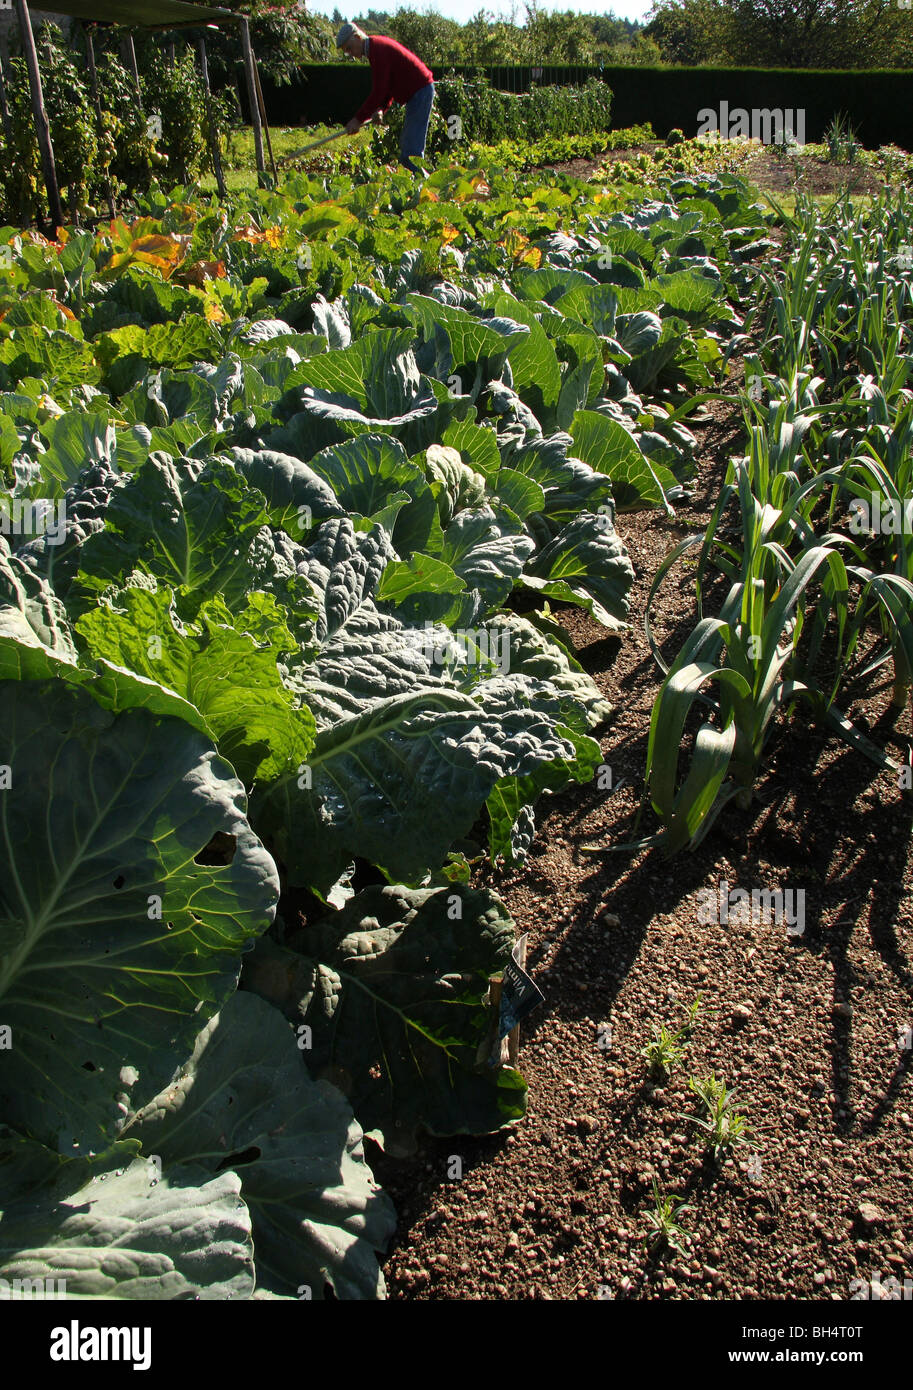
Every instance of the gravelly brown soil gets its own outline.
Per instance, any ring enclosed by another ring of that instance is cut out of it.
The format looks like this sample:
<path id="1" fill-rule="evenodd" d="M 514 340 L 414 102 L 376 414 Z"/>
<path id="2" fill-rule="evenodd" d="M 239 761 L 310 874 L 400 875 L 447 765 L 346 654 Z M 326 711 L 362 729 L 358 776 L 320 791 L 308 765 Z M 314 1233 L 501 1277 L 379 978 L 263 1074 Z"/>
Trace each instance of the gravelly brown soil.
<path id="1" fill-rule="evenodd" d="M 757 152 L 738 167 L 738 172 L 755 186 L 773 193 L 797 191 L 814 195 L 847 192 L 856 196 L 874 194 L 885 185 L 882 174 L 864 163 L 838 164 L 809 153 L 793 161 L 772 148 Z M 559 171 L 584 180 L 594 177 L 604 165 L 631 160 L 641 153 L 653 153 L 666 148 L 663 141 L 609 151 L 595 159 L 579 158 L 550 166 Z"/>
<path id="2" fill-rule="evenodd" d="M 384 1270 L 392 1299 L 847 1299 L 874 1279 L 913 1279 L 913 1212 L 909 1175 L 913 1113 L 909 1027 L 913 1021 L 909 842 L 913 804 L 892 778 L 797 714 L 773 734 L 750 810 L 728 809 L 699 849 L 667 861 L 655 851 L 609 852 L 629 839 L 643 784 L 649 717 L 660 680 L 642 626 L 651 579 L 668 548 L 688 532 L 703 530 L 729 455 L 741 451 L 740 424 L 728 405 L 713 403 L 711 422 L 694 427 L 702 446 L 694 497 L 672 520 L 650 513 L 617 519 L 637 573 L 629 632 L 616 638 L 574 609 L 561 611 L 582 661 L 615 708 L 599 737 L 615 791 L 578 787 L 541 805 L 538 835 L 525 867 L 488 876 L 530 941 L 528 966 L 547 998 L 523 1029 L 520 1064 L 530 1086 L 526 1121 L 493 1137 L 427 1140 L 413 1160 L 393 1160 L 368 1143 L 369 1161 L 398 1206 L 399 1228 Z M 733 1088 L 751 1127 L 750 1142 L 719 1165 L 705 1156 L 688 1078 L 714 1073 Z M 770 920 L 701 923 L 700 893 L 734 887 L 805 892 L 804 932 Z M 876 674 L 845 709 L 897 756 L 908 744 L 909 710 L 892 719 L 889 682 Z M 642 1051 L 659 1023 L 679 1026 L 697 995 L 703 1000 L 685 1059 L 664 1083 L 650 1081 Z M 688 575 L 680 569 L 654 604 L 654 630 L 670 659 L 694 623 Z M 686 1205 L 684 1253 L 648 1247 L 653 1178 Z M 447 1179 L 453 1155 L 462 1159 L 462 1179 Z"/>

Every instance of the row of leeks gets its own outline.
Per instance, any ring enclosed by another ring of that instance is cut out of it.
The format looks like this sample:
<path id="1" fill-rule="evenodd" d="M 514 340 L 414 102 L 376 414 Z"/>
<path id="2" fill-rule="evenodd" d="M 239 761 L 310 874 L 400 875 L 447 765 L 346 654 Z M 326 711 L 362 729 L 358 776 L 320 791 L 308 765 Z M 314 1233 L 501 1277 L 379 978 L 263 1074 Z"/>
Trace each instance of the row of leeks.
<path id="1" fill-rule="evenodd" d="M 882 766 L 898 770 L 900 766 L 841 713 L 836 703 L 849 684 L 892 662 L 894 713 L 908 705 L 913 679 L 913 394 L 908 384 L 913 376 L 913 200 L 904 189 L 860 212 L 844 197 L 825 214 L 808 199 L 790 217 L 777 208 L 788 238 L 783 257 L 760 270 L 764 293 L 745 321 L 758 327 L 762 348 L 745 358 L 748 388 L 741 397 L 749 453 L 732 461 L 705 533 L 688 538 L 672 550 L 655 576 L 647 606 L 646 632 L 664 679 L 653 709 L 648 746 L 646 795 L 662 826 L 638 844 L 660 843 L 670 852 L 698 844 L 728 801 L 749 806 L 773 720 L 801 702 L 817 718 Z M 696 625 L 670 665 L 665 662 L 650 626 L 650 606 L 674 565 L 699 546 L 695 573 Z M 711 579 L 730 584 L 716 617 L 703 613 Z M 695 705 L 704 718 L 686 755 L 681 746 Z"/>

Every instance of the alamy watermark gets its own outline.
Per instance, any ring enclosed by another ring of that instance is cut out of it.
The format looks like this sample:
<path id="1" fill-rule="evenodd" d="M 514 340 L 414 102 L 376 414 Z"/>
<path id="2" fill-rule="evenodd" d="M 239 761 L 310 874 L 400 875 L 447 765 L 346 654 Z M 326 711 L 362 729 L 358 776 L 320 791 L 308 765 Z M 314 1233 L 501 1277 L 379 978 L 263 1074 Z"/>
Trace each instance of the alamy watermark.
<path id="1" fill-rule="evenodd" d="M 418 642 L 428 662 L 435 666 L 460 665 L 494 665 L 502 676 L 508 674 L 510 667 L 510 632 L 494 628 L 470 629 L 458 629 L 445 633 L 427 620 Z"/>
<path id="2" fill-rule="evenodd" d="M 64 499 L 59 499 L 56 503 L 46 499 L 11 498 L 5 496 L 0 498 L 0 535 L 33 536 L 45 535 L 49 544 L 60 545 L 66 536 L 66 505 Z"/>
<path id="3" fill-rule="evenodd" d="M 134 1370 L 149 1370 L 152 1357 L 151 1328 L 139 1326 L 82 1326 L 74 1317 L 67 1326 L 58 1326 L 51 1329 L 49 1354 L 51 1361 L 117 1361 L 132 1362 Z"/>
<path id="4" fill-rule="evenodd" d="M 913 1301 L 913 1280 L 906 1276 L 902 1281 L 893 1275 L 883 1275 L 879 1272 L 867 1279 L 859 1277 L 849 1281 L 849 1299 L 855 1301 L 865 1300 L 882 1301 Z"/>
<path id="5" fill-rule="evenodd" d="M 805 108 L 755 108 L 749 109 L 737 107 L 730 109 L 728 101 L 721 101 L 718 110 L 703 107 L 698 113 L 697 138 L 716 138 L 723 139 L 750 138 L 766 144 L 805 145 Z"/>
<path id="6" fill-rule="evenodd" d="M 28 1299 L 66 1299 L 66 1278 L 17 1278 L 10 1280 L 0 1277 L 0 1301 Z"/>
<path id="7" fill-rule="evenodd" d="M 849 504 L 849 531 L 857 536 L 869 533 L 892 535 L 902 534 L 907 535 L 913 534 L 913 499 L 886 498 L 873 490 L 869 500 L 855 497 Z"/>
<path id="8" fill-rule="evenodd" d="M 723 925 L 758 925 L 776 922 L 786 922 L 787 935 L 798 936 L 805 932 L 805 893 L 803 889 L 793 890 L 754 888 L 749 890 L 737 887 L 731 889 L 727 880 L 721 880 L 718 889 L 710 888 L 702 889 L 698 896 L 698 923 L 704 925 L 718 924 Z"/>

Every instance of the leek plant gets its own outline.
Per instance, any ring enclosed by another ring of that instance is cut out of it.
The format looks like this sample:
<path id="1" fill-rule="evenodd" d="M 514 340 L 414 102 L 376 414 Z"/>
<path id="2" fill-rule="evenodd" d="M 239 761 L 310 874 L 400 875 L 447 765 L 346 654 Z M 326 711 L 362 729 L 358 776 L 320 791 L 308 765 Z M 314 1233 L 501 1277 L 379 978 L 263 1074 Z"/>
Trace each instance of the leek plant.
<path id="1" fill-rule="evenodd" d="M 752 494 L 746 460 L 735 463 L 743 542 L 740 570 L 724 601 L 718 617 L 702 617 L 667 674 L 653 708 L 647 754 L 647 786 L 652 805 L 665 827 L 654 840 L 670 851 L 697 846 L 729 799 L 748 806 L 773 716 L 804 696 L 819 708 L 821 692 L 796 678 L 790 671 L 803 627 L 809 591 L 814 581 L 820 584 L 843 632 L 847 611 L 848 580 L 844 561 L 835 547 L 811 544 L 794 561 L 784 543 L 784 530 L 791 529 L 793 518 Z M 713 712 L 697 731 L 690 767 L 681 782 L 678 775 L 682 741 L 691 709 L 699 703 Z"/>
<path id="2" fill-rule="evenodd" d="M 835 705 L 855 662 L 866 661 L 861 677 L 893 660 L 895 707 L 907 704 L 913 685 L 913 480 L 913 393 L 910 389 L 913 304 L 911 277 L 898 273 L 898 250 L 913 240 L 913 200 L 903 191 L 895 207 L 878 198 L 870 216 L 856 210 L 848 197 L 839 198 L 824 219 L 810 199 L 799 199 L 792 219 L 780 213 L 792 245 L 781 261 L 759 271 L 766 298 L 749 317 L 761 329 L 762 347 L 746 360 L 746 378 L 753 384 L 743 400 L 748 453 L 731 464 L 704 535 L 688 537 L 670 552 L 653 581 L 644 627 L 664 679 L 653 709 L 647 755 L 646 794 L 663 826 L 640 844 L 661 843 L 670 851 L 698 844 L 729 800 L 748 806 L 773 719 L 802 699 L 815 716 L 886 768 L 897 764 L 850 723 Z M 649 607 L 673 566 L 696 545 L 700 547 L 695 572 L 697 624 L 670 667 L 663 660 L 650 626 Z M 703 613 L 711 574 L 730 584 L 715 617 Z M 699 708 L 703 715 L 683 774 L 681 743 Z M 900 524 L 861 528 L 862 503 Z M 723 523 L 736 503 L 736 526 L 725 532 Z"/>

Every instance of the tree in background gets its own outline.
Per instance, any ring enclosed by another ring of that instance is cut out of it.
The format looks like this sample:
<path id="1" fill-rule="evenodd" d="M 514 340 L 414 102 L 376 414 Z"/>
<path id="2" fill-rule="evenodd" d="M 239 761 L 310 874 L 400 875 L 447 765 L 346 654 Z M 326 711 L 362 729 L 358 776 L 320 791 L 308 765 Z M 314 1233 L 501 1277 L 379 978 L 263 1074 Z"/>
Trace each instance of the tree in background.
<path id="1" fill-rule="evenodd" d="M 544 10 L 537 0 L 527 0 L 524 21 L 519 23 L 516 3 L 506 14 L 498 16 L 483 7 L 463 26 L 433 10 L 404 9 L 395 14 L 371 9 L 361 15 L 344 16 L 336 9 L 333 22 L 337 26 L 346 16 L 369 33 L 386 33 L 405 45 L 438 71 L 457 63 L 475 66 L 591 64 L 623 62 L 646 63 L 659 61 L 659 50 L 655 42 L 644 37 L 642 24 L 618 18 L 612 13 L 593 15 Z"/>
<path id="2" fill-rule="evenodd" d="M 492 12 L 481 9 L 463 26 L 464 62 L 481 66 L 499 65 L 523 62 L 523 57 L 518 55 L 518 42 L 521 31 L 515 22 L 516 10 L 512 9 L 511 18 L 507 20 L 496 18 Z"/>
<path id="3" fill-rule="evenodd" d="M 264 0 L 218 0 L 222 7 L 245 14 L 249 17 L 251 38 L 261 75 L 280 86 L 291 82 L 299 65 L 312 62 L 337 61 L 338 55 L 335 45 L 336 28 L 324 15 L 308 12 L 302 0 L 293 0 L 289 3 L 266 4 Z M 230 81 L 237 84 L 242 62 L 239 36 L 234 26 L 226 25 L 216 30 L 206 30 L 206 38 L 211 74 L 215 82 Z"/>
<path id="4" fill-rule="evenodd" d="M 462 27 L 458 22 L 447 18 L 432 10 L 421 13 L 412 9 L 402 9 L 388 19 L 383 31 L 412 51 L 421 56 L 422 60 L 434 69 L 463 62 L 463 46 Z"/>
<path id="5" fill-rule="evenodd" d="M 595 61 L 596 46 L 595 37 L 584 16 L 572 11 L 562 12 L 543 10 L 537 0 L 526 0 L 526 20 L 523 31 L 525 39 L 525 61 L 540 65 L 580 64 L 589 65 Z"/>
<path id="6" fill-rule="evenodd" d="M 731 63 L 752 66 L 825 68 L 902 67 L 913 62 L 913 18 L 910 11 L 900 9 L 895 0 L 656 0 L 645 32 L 656 41 L 665 62 L 690 65 Z"/>
<path id="7" fill-rule="evenodd" d="M 657 44 L 663 61 L 688 66 L 721 64 L 731 61 L 734 48 L 731 35 L 733 20 L 731 9 L 723 0 L 656 0 L 644 34 Z"/>
<path id="8" fill-rule="evenodd" d="M 900 25 L 909 28 L 909 18 L 890 0 L 737 0 L 732 5 L 734 38 L 743 54 L 754 53 L 756 62 L 783 67 L 857 67 L 885 63 L 893 52 Z"/>
<path id="9" fill-rule="evenodd" d="M 583 16 L 592 30 L 598 51 L 614 47 L 632 43 L 643 27 L 638 22 L 616 17 L 612 12 L 601 15 L 589 15 Z"/>
<path id="10" fill-rule="evenodd" d="M 545 10 L 538 0 L 527 0 L 522 23 L 515 3 L 504 17 L 482 8 L 463 26 L 432 8 L 406 8 L 395 14 L 370 8 L 364 15 L 344 14 L 337 6 L 331 20 L 307 11 L 303 0 L 269 5 L 263 0 L 224 0 L 228 7 L 250 14 L 252 36 L 261 68 L 277 85 L 291 80 L 296 67 L 302 63 L 339 60 L 333 38 L 344 18 L 356 22 L 368 33 L 390 34 L 440 72 L 457 63 L 476 66 L 633 64 L 730 65 L 786 67 L 913 67 L 913 11 L 900 8 L 897 0 L 655 0 L 647 25 L 619 18 L 610 11 L 600 15 Z M 236 76 L 238 57 L 235 36 L 212 37 L 216 77 Z"/>

